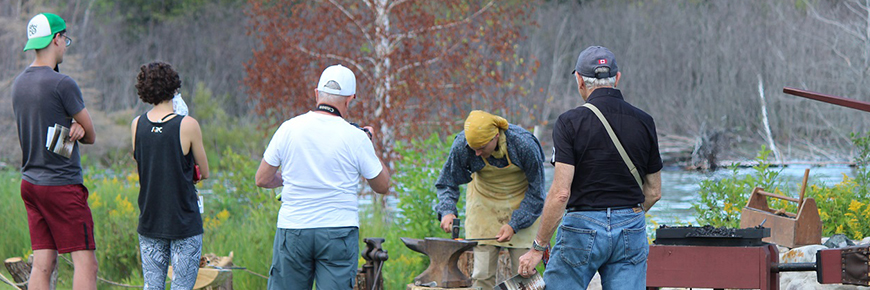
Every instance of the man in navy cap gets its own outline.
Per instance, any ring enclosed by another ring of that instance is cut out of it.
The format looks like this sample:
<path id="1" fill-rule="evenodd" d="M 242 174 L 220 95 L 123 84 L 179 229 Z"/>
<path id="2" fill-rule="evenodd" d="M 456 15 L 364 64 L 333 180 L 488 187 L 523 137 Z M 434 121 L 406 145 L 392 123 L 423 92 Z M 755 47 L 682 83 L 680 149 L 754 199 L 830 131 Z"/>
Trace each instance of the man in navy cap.
<path id="1" fill-rule="evenodd" d="M 556 151 L 554 180 L 546 199 L 539 230 L 531 250 L 520 259 L 519 274 L 525 276 L 533 274 L 561 218 L 560 229 L 544 277 L 547 287 L 555 289 L 585 289 L 595 273 L 600 272 L 603 289 L 645 289 L 648 246 L 645 225 L 645 214 L 661 197 L 661 174 L 662 164 L 653 117 L 626 102 L 620 90 L 616 89 L 621 76 L 613 53 L 605 47 L 592 46 L 580 53 L 573 74 L 576 79 L 579 93 L 586 104 L 563 113 L 555 124 L 553 136 Z"/>

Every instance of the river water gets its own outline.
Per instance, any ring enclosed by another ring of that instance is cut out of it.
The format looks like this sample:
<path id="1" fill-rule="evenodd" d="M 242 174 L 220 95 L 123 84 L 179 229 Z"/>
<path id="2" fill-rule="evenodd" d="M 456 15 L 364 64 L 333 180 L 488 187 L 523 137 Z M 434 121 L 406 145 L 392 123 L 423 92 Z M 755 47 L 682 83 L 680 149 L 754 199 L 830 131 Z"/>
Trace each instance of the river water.
<path id="1" fill-rule="evenodd" d="M 671 225 L 698 225 L 695 218 L 696 214 L 692 207 L 693 202 L 699 199 L 698 193 L 701 181 L 707 179 L 719 179 L 729 177 L 733 172 L 728 168 L 712 172 L 688 171 L 675 167 L 665 167 L 662 171 L 662 199 L 649 211 L 650 219 L 660 225 L 664 224 Z M 770 170 L 780 170 L 779 180 L 781 185 L 786 188 L 780 188 L 784 192 L 792 196 L 798 196 L 805 169 L 810 168 L 810 177 L 808 184 L 820 184 L 831 185 L 841 182 L 844 174 L 854 178 L 855 174 L 854 168 L 844 165 L 815 166 L 805 165 L 791 165 L 781 168 L 774 168 Z M 554 167 L 547 164 L 545 168 L 545 186 L 548 191 L 552 181 Z M 387 207 L 392 211 L 397 209 L 398 199 L 392 194 L 386 198 Z M 359 199 L 360 207 L 371 207 L 372 201 L 370 196 L 366 196 Z M 754 168 L 740 168 L 737 175 L 741 176 L 754 173 Z M 401 213 L 395 212 L 396 217 L 401 218 Z"/>
<path id="2" fill-rule="evenodd" d="M 662 198 L 652 209 L 649 213 L 652 219 L 660 224 L 677 225 L 693 224 L 697 225 L 695 218 L 696 214 L 692 207 L 692 203 L 700 198 L 698 194 L 701 181 L 707 179 L 719 179 L 731 176 L 732 170 L 724 169 L 711 173 L 706 173 L 695 171 L 687 171 L 676 168 L 665 168 L 662 172 Z M 844 174 L 854 178 L 854 169 L 848 166 L 834 166 L 816 167 L 796 165 L 792 165 L 782 168 L 776 168 L 772 170 L 781 170 L 779 176 L 780 184 L 784 187 L 782 191 L 793 196 L 798 196 L 805 169 L 810 168 L 810 177 L 807 184 L 822 184 L 831 185 L 841 182 Z M 740 168 L 737 175 L 741 176 L 754 173 L 754 168 Z"/>

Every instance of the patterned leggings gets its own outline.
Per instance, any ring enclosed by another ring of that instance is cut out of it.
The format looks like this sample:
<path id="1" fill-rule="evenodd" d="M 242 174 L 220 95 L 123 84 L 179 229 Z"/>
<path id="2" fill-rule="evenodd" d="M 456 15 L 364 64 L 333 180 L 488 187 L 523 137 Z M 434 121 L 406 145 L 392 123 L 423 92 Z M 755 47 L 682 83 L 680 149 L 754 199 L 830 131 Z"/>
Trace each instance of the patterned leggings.
<path id="1" fill-rule="evenodd" d="M 173 267 L 173 272 L 171 284 L 171 290 L 192 289 L 196 281 L 199 267 L 202 245 L 202 234 L 190 237 L 172 240 L 166 239 L 150 238 L 139 234 L 139 241 L 142 261 L 143 275 L 145 284 L 143 289 L 148 290 L 154 289 L 159 290 L 165 289 L 166 278 L 170 260 Z"/>

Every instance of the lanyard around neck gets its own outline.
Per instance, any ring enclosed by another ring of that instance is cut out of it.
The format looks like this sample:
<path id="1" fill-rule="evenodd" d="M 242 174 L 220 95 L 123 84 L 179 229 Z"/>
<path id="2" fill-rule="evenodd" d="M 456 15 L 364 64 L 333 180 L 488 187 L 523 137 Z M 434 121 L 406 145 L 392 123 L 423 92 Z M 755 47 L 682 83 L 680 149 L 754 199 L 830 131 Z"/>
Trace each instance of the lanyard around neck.
<path id="1" fill-rule="evenodd" d="M 326 112 L 336 116 L 341 117 L 341 115 L 340 111 L 336 108 L 330 105 L 326 104 L 318 104 L 315 110 L 320 111 Z"/>

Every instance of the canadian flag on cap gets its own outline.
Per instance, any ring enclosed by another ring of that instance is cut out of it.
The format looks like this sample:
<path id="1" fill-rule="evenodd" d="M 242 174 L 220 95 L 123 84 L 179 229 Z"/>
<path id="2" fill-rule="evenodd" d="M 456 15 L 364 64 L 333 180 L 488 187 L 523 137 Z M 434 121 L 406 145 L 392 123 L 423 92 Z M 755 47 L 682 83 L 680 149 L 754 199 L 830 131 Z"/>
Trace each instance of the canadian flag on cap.
<path id="1" fill-rule="evenodd" d="M 605 59 L 599 59 L 598 62 L 598 64 L 607 64 L 607 60 Z"/>

